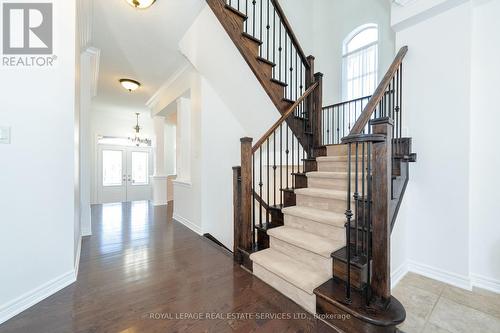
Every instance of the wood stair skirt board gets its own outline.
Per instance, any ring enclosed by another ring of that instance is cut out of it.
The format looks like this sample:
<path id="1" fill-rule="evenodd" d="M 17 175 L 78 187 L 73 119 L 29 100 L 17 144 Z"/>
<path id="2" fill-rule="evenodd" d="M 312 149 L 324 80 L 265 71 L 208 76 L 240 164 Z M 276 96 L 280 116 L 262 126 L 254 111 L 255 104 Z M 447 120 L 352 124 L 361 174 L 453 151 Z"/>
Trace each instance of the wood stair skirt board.
<path id="1" fill-rule="evenodd" d="M 289 104 L 283 101 L 284 95 L 284 87 L 277 85 L 273 82 L 270 69 L 271 65 L 267 62 L 263 62 L 259 55 L 259 47 L 263 42 L 243 31 L 245 17 L 233 9 L 228 9 L 224 0 L 206 0 L 214 13 L 236 46 L 264 89 L 280 112 L 283 112 Z"/>

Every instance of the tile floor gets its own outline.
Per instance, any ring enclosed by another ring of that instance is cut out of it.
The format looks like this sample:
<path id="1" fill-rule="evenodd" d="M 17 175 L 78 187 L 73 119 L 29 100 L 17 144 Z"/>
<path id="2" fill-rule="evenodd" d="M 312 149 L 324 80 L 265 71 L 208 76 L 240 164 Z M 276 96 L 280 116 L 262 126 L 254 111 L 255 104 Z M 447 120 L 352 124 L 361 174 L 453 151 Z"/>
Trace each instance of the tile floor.
<path id="1" fill-rule="evenodd" d="M 442 283 L 410 272 L 402 280 L 393 291 L 394 296 L 400 300 L 406 308 L 407 315 L 406 321 L 401 325 L 400 330 L 406 333 L 500 333 L 500 295 L 480 289 L 475 289 L 471 292 Z"/>

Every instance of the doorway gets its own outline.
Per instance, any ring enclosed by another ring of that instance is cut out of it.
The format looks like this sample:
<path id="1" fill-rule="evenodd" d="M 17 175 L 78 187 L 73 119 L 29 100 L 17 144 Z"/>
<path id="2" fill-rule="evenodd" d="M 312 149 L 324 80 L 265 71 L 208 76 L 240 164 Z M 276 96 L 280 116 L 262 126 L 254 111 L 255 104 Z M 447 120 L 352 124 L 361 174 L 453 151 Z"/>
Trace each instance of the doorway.
<path id="1" fill-rule="evenodd" d="M 98 189 L 97 194 L 98 203 L 107 203 L 148 200 L 152 200 L 152 192 L 150 180 L 150 176 L 152 173 L 152 152 L 150 147 L 136 147 L 109 145 L 98 145 L 97 172 L 97 185 Z"/>

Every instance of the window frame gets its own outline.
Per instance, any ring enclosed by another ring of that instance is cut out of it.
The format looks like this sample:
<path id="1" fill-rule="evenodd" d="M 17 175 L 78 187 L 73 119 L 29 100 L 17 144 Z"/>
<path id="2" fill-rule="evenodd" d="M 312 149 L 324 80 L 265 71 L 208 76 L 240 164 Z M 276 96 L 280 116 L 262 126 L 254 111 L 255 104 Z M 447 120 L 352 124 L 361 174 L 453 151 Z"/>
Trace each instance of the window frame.
<path id="1" fill-rule="evenodd" d="M 374 73 L 375 77 L 375 82 L 378 82 L 379 70 L 379 53 L 380 33 L 378 25 L 374 23 L 369 23 L 360 26 L 353 30 L 344 40 L 342 46 L 342 56 L 341 95 L 343 100 L 346 101 L 348 98 L 348 82 L 349 80 L 347 76 L 347 59 L 351 56 L 355 54 L 360 54 L 364 51 L 376 46 L 375 54 L 376 58 L 376 67 L 374 72 L 364 73 L 360 75 L 353 78 L 353 79 L 357 79 L 365 77 Z M 360 34 L 369 29 L 376 29 L 377 33 L 377 40 L 347 53 L 348 46 L 351 41 Z M 374 88 L 376 90 L 376 83 Z M 364 97 L 363 95 L 358 97 Z"/>

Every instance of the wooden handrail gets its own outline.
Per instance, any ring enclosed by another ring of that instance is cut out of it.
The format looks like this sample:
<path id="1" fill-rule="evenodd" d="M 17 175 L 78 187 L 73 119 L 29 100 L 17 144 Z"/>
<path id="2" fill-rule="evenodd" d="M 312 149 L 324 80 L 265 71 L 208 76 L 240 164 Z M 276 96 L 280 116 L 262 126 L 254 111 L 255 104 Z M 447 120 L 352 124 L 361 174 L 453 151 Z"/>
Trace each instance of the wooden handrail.
<path id="1" fill-rule="evenodd" d="M 408 50 L 408 46 L 403 46 L 399 51 L 384 77 L 378 86 L 372 97 L 366 106 L 358 119 L 352 129 L 349 135 L 353 135 L 360 134 L 366 126 L 372 115 L 375 110 L 382 99 L 388 86 L 398 70 Z"/>
<path id="2" fill-rule="evenodd" d="M 307 70 L 311 67 L 308 60 L 300 44 L 291 27 L 291 25 L 288 20 L 281 6 L 278 1 L 279 0 L 271 0 L 271 1 L 275 8 L 286 30 L 290 37 L 290 38 L 295 46 L 299 56 Z"/>
<path id="3" fill-rule="evenodd" d="M 261 146 L 272 134 L 293 112 L 310 94 L 319 86 L 319 82 L 315 82 L 314 84 L 310 86 L 302 96 L 296 101 L 294 103 L 280 118 L 262 137 L 262 138 L 258 140 L 252 149 L 252 153 L 255 153 Z"/>
<path id="4" fill-rule="evenodd" d="M 355 99 L 343 101 L 343 102 L 337 103 L 330 105 L 321 107 L 323 108 L 321 109 L 327 109 L 337 107 L 345 104 L 354 103 L 362 100 L 367 99 L 372 97 L 372 95 L 366 95 L 368 96 L 360 97 Z"/>

